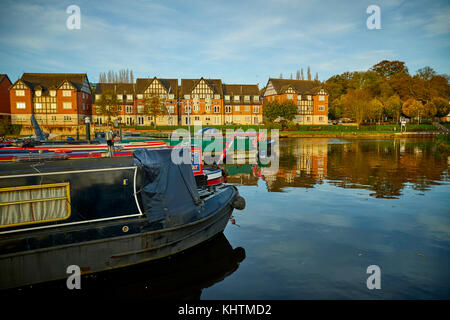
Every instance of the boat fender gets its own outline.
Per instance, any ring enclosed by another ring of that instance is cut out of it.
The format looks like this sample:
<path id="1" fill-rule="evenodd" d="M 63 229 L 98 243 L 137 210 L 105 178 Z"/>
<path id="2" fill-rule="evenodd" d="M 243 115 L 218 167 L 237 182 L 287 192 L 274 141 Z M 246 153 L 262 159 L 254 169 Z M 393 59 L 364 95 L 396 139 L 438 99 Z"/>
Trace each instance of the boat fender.
<path id="1" fill-rule="evenodd" d="M 243 210 L 245 207 L 246 203 L 244 198 L 240 196 L 237 196 L 235 200 L 234 200 L 232 204 L 233 208 L 240 210 Z"/>

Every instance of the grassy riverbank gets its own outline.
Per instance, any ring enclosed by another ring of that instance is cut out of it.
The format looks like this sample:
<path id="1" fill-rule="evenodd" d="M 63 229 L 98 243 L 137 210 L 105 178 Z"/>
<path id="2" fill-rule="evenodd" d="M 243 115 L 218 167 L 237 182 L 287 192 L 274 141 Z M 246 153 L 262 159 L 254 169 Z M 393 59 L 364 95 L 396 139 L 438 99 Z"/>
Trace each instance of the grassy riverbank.
<path id="1" fill-rule="evenodd" d="M 281 137 L 303 137 L 320 136 L 324 137 L 329 136 L 333 137 L 346 135 L 357 136 L 362 136 L 366 137 L 373 136 L 393 136 L 400 133 L 400 125 L 390 124 L 383 125 L 365 125 L 358 128 L 357 126 L 335 125 L 298 125 L 288 130 L 278 132 Z M 179 126 L 175 127 L 171 126 L 162 126 L 155 130 L 151 130 L 144 128 L 139 128 L 138 132 L 143 136 L 164 137 L 168 137 L 173 130 L 180 129 L 188 130 L 188 126 Z M 406 132 L 409 134 L 418 133 L 416 134 L 436 133 L 438 132 L 437 128 L 431 124 L 412 124 L 406 126 Z M 226 126 L 210 126 L 225 133 L 227 129 L 236 130 L 240 128 L 245 132 L 251 129 L 257 132 L 261 129 L 267 129 L 269 133 L 271 128 L 261 125 L 230 125 Z M 194 133 L 194 127 L 191 125 L 191 133 Z M 127 128 L 122 129 L 127 131 Z"/>

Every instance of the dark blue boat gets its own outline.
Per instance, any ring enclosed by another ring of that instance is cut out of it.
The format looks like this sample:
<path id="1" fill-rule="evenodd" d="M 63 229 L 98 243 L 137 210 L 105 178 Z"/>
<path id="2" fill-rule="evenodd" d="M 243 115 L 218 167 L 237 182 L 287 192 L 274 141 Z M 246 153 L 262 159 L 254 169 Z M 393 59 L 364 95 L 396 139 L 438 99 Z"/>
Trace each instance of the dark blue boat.
<path id="1" fill-rule="evenodd" d="M 140 150 L 133 152 L 133 157 L 51 160 L 1 164 L 0 169 L 0 288 L 4 289 L 66 278 L 68 265 L 77 265 L 84 274 L 127 266 L 168 256 L 199 244 L 222 232 L 227 224 L 234 208 L 243 209 L 245 202 L 234 186 L 223 184 L 212 186 L 198 186 L 194 177 L 191 164 L 176 164 L 171 161 L 172 149 Z M 181 154 L 190 150 L 182 149 Z"/>

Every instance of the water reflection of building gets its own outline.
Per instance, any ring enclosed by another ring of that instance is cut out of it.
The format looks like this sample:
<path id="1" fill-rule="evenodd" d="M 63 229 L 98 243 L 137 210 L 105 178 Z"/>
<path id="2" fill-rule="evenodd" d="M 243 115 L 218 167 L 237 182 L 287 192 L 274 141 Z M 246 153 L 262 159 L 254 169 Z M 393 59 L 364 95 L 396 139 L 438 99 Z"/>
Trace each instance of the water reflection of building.
<path id="1" fill-rule="evenodd" d="M 314 184 L 321 183 L 327 172 L 327 162 L 328 138 L 317 138 L 313 139 L 306 139 L 282 141 L 280 146 L 281 154 L 278 167 L 270 165 L 268 167 L 260 166 L 262 167 L 247 165 L 226 167 L 229 173 L 228 182 L 243 185 L 257 185 L 259 179 L 265 181 L 268 191 L 281 192 L 283 187 L 307 187 L 312 188 Z"/>

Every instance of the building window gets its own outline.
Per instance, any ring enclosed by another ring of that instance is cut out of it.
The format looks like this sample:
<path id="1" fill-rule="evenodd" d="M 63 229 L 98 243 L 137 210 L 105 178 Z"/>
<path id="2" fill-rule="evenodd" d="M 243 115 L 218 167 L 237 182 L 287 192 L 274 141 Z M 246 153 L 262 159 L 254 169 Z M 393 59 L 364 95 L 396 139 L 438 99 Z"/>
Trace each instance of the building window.
<path id="1" fill-rule="evenodd" d="M 16 104 L 16 108 L 19 109 L 24 109 L 26 108 L 26 104 L 23 102 L 17 102 Z"/>
<path id="2" fill-rule="evenodd" d="M 214 105 L 214 113 L 220 113 L 220 106 L 216 105 L 215 107 Z"/>
<path id="3" fill-rule="evenodd" d="M 292 100 L 293 98 L 293 94 L 288 94 L 286 95 L 287 99 L 288 99 Z"/>
<path id="4" fill-rule="evenodd" d="M 206 105 L 205 109 L 207 112 L 211 112 L 211 105 Z"/>
<path id="5" fill-rule="evenodd" d="M 172 105 L 168 106 L 168 113 L 174 113 L 174 107 L 175 106 Z"/>
<path id="6" fill-rule="evenodd" d="M 259 106 L 253 106 L 253 113 L 259 113 Z"/>
<path id="7" fill-rule="evenodd" d="M 325 111 L 325 109 L 324 105 L 319 105 L 318 110 L 321 111 Z"/>
<path id="8" fill-rule="evenodd" d="M 42 109 L 42 104 L 40 103 L 35 103 L 35 108 L 38 109 Z"/>
<path id="9" fill-rule="evenodd" d="M 232 107 L 230 106 L 225 106 L 225 113 L 231 113 L 232 111 Z"/>
<path id="10" fill-rule="evenodd" d="M 224 99 L 225 97 L 225 101 L 230 101 L 230 96 L 229 95 L 225 95 Z"/>
<path id="11" fill-rule="evenodd" d="M 71 97 L 72 93 L 72 91 L 68 90 L 63 90 L 63 94 L 62 92 L 63 97 Z"/>
<path id="12" fill-rule="evenodd" d="M 238 96 L 234 96 L 234 101 L 240 101 L 240 96 L 236 95 Z"/>
<path id="13" fill-rule="evenodd" d="M 298 95 L 297 96 L 297 100 L 300 101 L 302 97 L 300 94 Z"/>
<path id="14" fill-rule="evenodd" d="M 56 116 L 51 116 L 51 120 L 54 121 L 56 121 Z"/>
<path id="15" fill-rule="evenodd" d="M 220 95 L 219 94 L 215 94 L 214 97 L 214 99 L 220 99 Z"/>
<path id="16" fill-rule="evenodd" d="M 123 95 L 119 94 L 118 93 L 117 98 L 118 100 L 122 101 L 123 99 Z"/>
<path id="17" fill-rule="evenodd" d="M 250 112 L 250 106 L 245 106 L 245 110 L 246 112 Z"/>
<path id="18" fill-rule="evenodd" d="M 185 113 L 191 113 L 192 111 L 191 106 L 185 106 Z"/>
<path id="19" fill-rule="evenodd" d="M 324 121 L 324 117 L 319 117 L 319 122 L 323 122 Z"/>
<path id="20" fill-rule="evenodd" d="M 199 110 L 200 109 L 198 104 L 193 106 L 195 107 L 193 108 L 194 112 L 198 112 Z"/>
<path id="21" fill-rule="evenodd" d="M 55 97 L 56 95 L 56 90 L 50 90 L 50 95 L 51 97 Z"/>
<path id="22" fill-rule="evenodd" d="M 250 101 L 250 96 L 246 96 L 248 95 L 244 96 L 244 101 Z"/>
<path id="23" fill-rule="evenodd" d="M 307 117 L 307 121 L 310 122 L 311 121 L 311 117 Z"/>
<path id="24" fill-rule="evenodd" d="M 319 96 L 318 100 L 321 101 L 325 101 L 325 96 L 323 95 L 319 95 Z"/>
<path id="25" fill-rule="evenodd" d="M 40 90 L 36 90 L 35 92 L 36 96 L 40 97 L 42 95 L 42 91 Z"/>
<path id="26" fill-rule="evenodd" d="M 64 121 L 71 121 L 71 119 L 72 121 L 71 116 L 64 116 Z"/>
<path id="27" fill-rule="evenodd" d="M 127 95 L 127 99 L 128 101 L 132 101 L 133 99 L 133 95 Z"/>
<path id="28" fill-rule="evenodd" d="M 238 112 L 240 111 L 240 106 L 235 106 L 235 111 Z"/>
<path id="29" fill-rule="evenodd" d="M 144 112 L 144 106 L 142 105 L 138 105 L 137 108 L 137 112 L 140 114 Z"/>
<path id="30" fill-rule="evenodd" d="M 194 119 L 195 121 L 199 121 L 200 119 L 200 117 L 199 116 L 195 116 Z"/>
<path id="31" fill-rule="evenodd" d="M 255 102 L 259 102 L 259 96 L 254 96 L 253 101 Z"/>
<path id="32" fill-rule="evenodd" d="M 145 121 L 144 117 L 138 117 L 138 125 L 144 125 L 144 121 Z"/>
<path id="33" fill-rule="evenodd" d="M 185 94 L 187 95 L 184 95 L 184 99 L 190 99 L 190 95 L 189 94 Z"/>
<path id="34" fill-rule="evenodd" d="M 141 94 L 137 94 L 137 99 L 143 99 L 143 95 Z"/>
<path id="35" fill-rule="evenodd" d="M 55 103 L 51 103 L 50 108 L 51 106 L 51 109 L 55 110 L 57 108 L 57 104 Z"/>
<path id="36" fill-rule="evenodd" d="M 311 95 L 307 95 L 307 100 L 310 101 L 312 100 L 312 96 Z"/>
<path id="37" fill-rule="evenodd" d="M 71 109 L 72 107 L 72 102 L 63 102 L 63 109 Z"/>
<path id="38" fill-rule="evenodd" d="M 25 91 L 23 90 L 16 90 L 16 96 L 25 96 Z"/>
<path id="39" fill-rule="evenodd" d="M 126 113 L 132 113 L 133 111 L 133 107 L 131 106 L 126 106 Z"/>
<path id="40" fill-rule="evenodd" d="M 236 121 L 240 121 L 240 116 L 234 116 L 234 120 Z"/>

